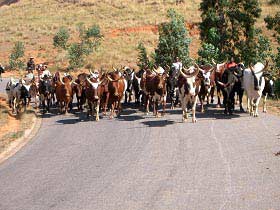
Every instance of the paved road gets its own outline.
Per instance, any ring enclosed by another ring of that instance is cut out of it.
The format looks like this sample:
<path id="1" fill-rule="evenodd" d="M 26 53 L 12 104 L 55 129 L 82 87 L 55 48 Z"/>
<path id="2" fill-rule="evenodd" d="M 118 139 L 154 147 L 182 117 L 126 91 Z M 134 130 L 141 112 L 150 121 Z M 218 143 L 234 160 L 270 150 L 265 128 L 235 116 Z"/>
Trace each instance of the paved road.
<path id="1" fill-rule="evenodd" d="M 106 117 L 99 122 L 84 121 L 84 115 L 75 114 L 64 116 L 46 115 L 43 120 L 42 127 L 36 137 L 25 147 L 14 156 L 0 166 L 0 210 L 158 210 L 223 210 L 259 210 L 280 209 L 280 157 L 273 155 L 280 150 L 280 118 L 267 114 L 254 119 L 247 115 L 238 113 L 231 118 L 224 118 L 222 112 L 210 108 L 206 114 L 198 114 L 198 124 L 186 123 L 181 123 L 180 110 L 171 111 L 163 118 L 156 119 L 152 116 L 146 116 L 135 109 L 127 109 L 119 119 L 110 120 Z"/>

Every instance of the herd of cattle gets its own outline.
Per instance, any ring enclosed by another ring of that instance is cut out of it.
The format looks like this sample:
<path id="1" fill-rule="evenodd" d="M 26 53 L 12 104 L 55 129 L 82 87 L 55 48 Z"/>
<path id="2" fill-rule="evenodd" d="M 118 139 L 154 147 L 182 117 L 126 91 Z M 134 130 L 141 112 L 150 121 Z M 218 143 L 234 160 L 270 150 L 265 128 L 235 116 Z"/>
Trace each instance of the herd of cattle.
<path id="1" fill-rule="evenodd" d="M 248 100 L 247 103 L 247 111 L 254 116 L 258 116 L 258 105 L 262 95 L 265 95 L 264 104 L 264 113 L 266 110 L 265 102 L 268 95 L 273 96 L 273 81 L 269 79 L 269 74 L 266 70 L 269 64 L 258 63 L 246 69 L 241 63 L 232 69 L 226 69 L 226 63 L 216 64 L 213 60 L 213 65 L 199 66 L 195 64 L 187 69 L 185 68 L 177 70 L 172 67 L 147 69 L 136 72 L 127 67 L 120 69 L 115 69 L 110 72 L 102 73 L 97 71 L 79 74 L 76 79 L 69 75 L 61 75 L 58 71 L 51 77 L 45 77 L 36 84 L 35 80 L 27 81 L 23 78 L 18 80 L 11 78 L 6 87 L 9 103 L 14 113 L 19 113 L 22 108 L 27 106 L 32 98 L 37 106 L 39 102 L 43 112 L 49 112 L 52 105 L 58 105 L 60 113 L 66 113 L 72 109 L 72 103 L 74 96 L 76 97 L 78 110 L 82 111 L 86 103 L 87 105 L 87 116 L 95 117 L 97 122 L 99 119 L 99 109 L 101 108 L 105 116 L 108 108 L 110 111 L 110 119 L 121 113 L 121 104 L 124 96 L 124 103 L 132 103 L 132 94 L 136 104 L 145 106 L 146 112 L 149 113 L 149 109 L 152 104 L 154 116 L 159 117 L 159 105 L 162 105 L 162 114 L 165 113 L 166 102 L 170 102 L 172 109 L 180 103 L 182 110 L 183 122 L 188 118 L 190 109 L 192 112 L 192 122 L 196 122 L 196 105 L 199 98 L 201 106 L 201 111 L 204 112 L 204 100 L 208 104 L 214 102 L 214 93 L 217 93 L 218 102 L 217 107 L 221 106 L 221 96 L 223 95 L 224 114 L 232 114 L 234 110 L 235 100 L 235 94 L 239 97 L 240 111 L 244 111 L 242 104 L 243 93 L 246 92 Z"/>

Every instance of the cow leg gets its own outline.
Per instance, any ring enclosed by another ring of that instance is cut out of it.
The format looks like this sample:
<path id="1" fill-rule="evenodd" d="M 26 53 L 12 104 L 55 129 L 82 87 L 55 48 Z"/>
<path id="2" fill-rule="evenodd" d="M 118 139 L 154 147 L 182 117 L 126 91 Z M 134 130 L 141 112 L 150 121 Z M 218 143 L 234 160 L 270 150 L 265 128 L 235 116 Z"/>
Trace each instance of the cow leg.
<path id="1" fill-rule="evenodd" d="M 192 122 L 195 123 L 197 122 L 196 115 L 195 116 L 196 112 L 196 106 L 198 97 L 196 95 L 194 98 L 192 109 Z"/>
<path id="2" fill-rule="evenodd" d="M 145 103 L 146 105 L 146 115 L 150 114 L 149 113 L 149 107 L 150 95 L 146 95 Z"/>
<path id="3" fill-rule="evenodd" d="M 258 112 L 258 108 L 261 97 L 259 97 L 256 99 L 255 108 L 255 116 L 253 117 L 258 117 L 259 116 Z"/>
<path id="4" fill-rule="evenodd" d="M 164 117 L 166 109 L 166 104 L 167 96 L 165 96 L 167 95 L 163 96 L 163 100 L 162 104 L 163 110 L 162 114 Z"/>
<path id="5" fill-rule="evenodd" d="M 263 101 L 263 112 L 266 113 L 267 111 L 267 99 L 268 93 L 266 93 Z"/>
<path id="6" fill-rule="evenodd" d="M 243 99 L 244 89 L 240 89 L 238 93 L 239 100 L 240 110 L 242 112 L 244 112 L 243 103 Z"/>
<path id="7" fill-rule="evenodd" d="M 203 114 L 205 110 L 204 109 L 204 105 L 203 100 L 204 102 L 204 97 L 200 95 L 199 94 L 199 99 L 201 106 L 201 111 Z"/>
<path id="8" fill-rule="evenodd" d="M 115 109 L 114 105 L 114 101 L 111 106 L 111 113 L 109 118 L 112 119 L 114 116 L 114 107 Z"/>
<path id="9" fill-rule="evenodd" d="M 186 105 L 187 105 L 185 98 L 182 97 L 181 100 L 182 114 L 183 115 L 182 118 L 182 122 L 185 122 L 188 117 L 187 109 Z"/>
<path id="10" fill-rule="evenodd" d="M 95 112 L 96 110 L 96 121 L 99 121 L 99 111 L 100 101 L 99 99 L 96 103 Z"/>
<path id="11" fill-rule="evenodd" d="M 217 86 L 217 94 L 218 102 L 216 106 L 218 108 L 222 107 L 221 106 L 221 99 L 220 101 L 221 96 L 221 92 L 219 88 Z"/>

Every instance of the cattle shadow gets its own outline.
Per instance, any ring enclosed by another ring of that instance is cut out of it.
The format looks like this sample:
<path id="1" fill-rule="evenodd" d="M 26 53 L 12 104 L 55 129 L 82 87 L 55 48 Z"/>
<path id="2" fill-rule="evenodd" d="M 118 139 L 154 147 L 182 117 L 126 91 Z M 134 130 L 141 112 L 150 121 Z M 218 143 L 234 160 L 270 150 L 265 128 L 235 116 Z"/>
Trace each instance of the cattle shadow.
<path id="1" fill-rule="evenodd" d="M 175 124 L 176 122 L 172 120 L 157 120 L 153 121 L 148 121 L 140 122 L 143 124 L 149 127 L 165 127 L 169 125 Z"/>
<path id="2" fill-rule="evenodd" d="M 116 118 L 120 121 L 136 121 L 140 120 L 145 119 L 144 117 L 137 115 L 120 115 L 120 116 Z"/>

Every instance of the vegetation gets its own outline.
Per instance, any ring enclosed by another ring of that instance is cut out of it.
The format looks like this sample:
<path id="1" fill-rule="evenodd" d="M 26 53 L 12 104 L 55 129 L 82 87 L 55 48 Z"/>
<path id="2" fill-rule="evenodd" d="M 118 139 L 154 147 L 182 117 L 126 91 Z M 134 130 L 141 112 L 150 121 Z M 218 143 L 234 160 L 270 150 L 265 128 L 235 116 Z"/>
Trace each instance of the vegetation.
<path id="1" fill-rule="evenodd" d="M 67 43 L 70 36 L 67 29 L 63 28 L 60 28 L 56 35 L 55 35 L 53 39 L 54 43 L 53 43 L 55 47 L 61 48 L 65 50 L 67 50 L 68 54 L 69 62 L 69 68 L 74 69 L 82 67 L 85 65 L 85 57 L 89 55 L 95 51 L 100 46 L 101 40 L 103 36 L 101 33 L 99 26 L 95 25 L 93 25 L 87 29 L 83 23 L 78 23 L 77 27 L 79 34 L 79 42 L 75 42 L 70 44 Z"/>
<path id="2" fill-rule="evenodd" d="M 12 69 L 18 69 L 16 68 L 22 69 L 24 67 L 24 63 L 23 59 L 24 55 L 24 44 L 21 42 L 16 42 L 10 56 L 9 62 L 11 70 Z"/>
<path id="3" fill-rule="evenodd" d="M 242 61 L 247 65 L 251 63 L 255 63 L 259 61 L 263 61 L 271 56 L 271 50 L 269 39 L 262 34 L 262 30 L 256 28 L 257 19 L 261 17 L 261 8 L 258 0 L 233 0 L 235 1 L 223 0 L 216 1 L 210 0 L 203 0 L 200 9 L 202 11 L 201 15 L 202 19 L 200 26 L 201 32 L 202 48 L 199 50 L 201 58 L 200 60 L 209 61 L 210 57 L 214 58 L 217 54 L 212 54 L 213 51 L 218 52 L 218 60 L 222 60 L 226 58 L 234 57 L 238 61 Z M 208 50 L 210 46 L 212 50 Z"/>
<path id="4" fill-rule="evenodd" d="M 152 65 L 148 57 L 147 51 L 143 43 L 141 42 L 140 42 L 137 48 L 138 52 L 139 52 L 137 66 L 141 69 L 145 69 L 147 67 L 151 67 Z"/>
<path id="5" fill-rule="evenodd" d="M 68 31 L 65 27 L 61 27 L 57 33 L 53 38 L 53 43 L 54 47 L 59 48 L 61 48 L 65 50 L 67 47 L 67 43 L 70 36 L 69 32 Z"/>
<path id="6" fill-rule="evenodd" d="M 274 17 L 270 16 L 265 17 L 265 21 L 269 30 L 273 30 L 274 32 L 273 36 L 274 36 L 277 41 L 278 44 L 277 51 L 273 56 L 274 65 L 273 67 L 273 71 L 272 71 L 276 80 L 276 93 L 280 98 L 280 46 L 279 48 L 280 42 L 280 12 L 278 12 Z"/>
<path id="7" fill-rule="evenodd" d="M 184 65 L 188 65 L 190 62 L 189 53 L 189 49 L 190 39 L 188 36 L 188 32 L 185 26 L 185 22 L 183 16 L 175 12 L 176 11 L 172 9 L 168 11 L 167 15 L 170 20 L 169 22 L 163 23 L 159 25 L 159 40 L 157 48 L 155 50 L 155 63 L 160 66 L 171 66 L 174 61 L 178 56 Z"/>

